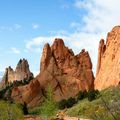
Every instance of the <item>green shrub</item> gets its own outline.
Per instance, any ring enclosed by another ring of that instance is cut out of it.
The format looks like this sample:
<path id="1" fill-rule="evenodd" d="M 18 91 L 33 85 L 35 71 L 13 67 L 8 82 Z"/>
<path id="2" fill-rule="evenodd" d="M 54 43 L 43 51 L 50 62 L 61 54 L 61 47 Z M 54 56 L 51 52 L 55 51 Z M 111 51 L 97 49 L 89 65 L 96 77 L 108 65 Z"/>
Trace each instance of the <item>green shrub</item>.
<path id="1" fill-rule="evenodd" d="M 77 96 L 77 100 L 81 100 L 84 99 L 84 92 L 82 91 L 80 91 Z"/>
<path id="2" fill-rule="evenodd" d="M 99 93 L 99 91 L 97 90 L 90 90 L 89 92 L 88 90 L 88 96 L 87 94 L 88 97 L 89 102 L 90 101 L 95 100 Z"/>
<path id="3" fill-rule="evenodd" d="M 67 102 L 68 101 L 64 99 L 62 100 L 58 103 L 58 108 L 61 109 L 61 110 L 66 108 L 67 106 L 66 107 Z"/>
<path id="4" fill-rule="evenodd" d="M 69 99 L 65 100 L 66 99 L 61 100 L 58 104 L 58 108 L 62 110 L 63 109 L 72 107 L 75 103 L 77 103 L 76 99 L 71 97 Z"/>
<path id="5" fill-rule="evenodd" d="M 87 91 L 79 91 L 79 93 L 77 95 L 77 101 L 82 100 L 87 97 Z"/>
<path id="6" fill-rule="evenodd" d="M 74 117 L 87 118 L 93 120 L 120 120 L 120 86 L 116 86 L 118 87 L 111 87 L 103 90 L 99 92 L 100 91 L 95 91 L 95 94 L 97 94 L 96 99 L 92 101 L 88 101 L 88 99 L 84 99 L 80 101 L 72 107 L 69 109 L 67 109 L 66 114 L 67 115 Z"/>
<path id="7" fill-rule="evenodd" d="M 76 99 L 71 97 L 67 100 L 66 105 L 67 108 L 73 107 L 72 106 L 76 103 L 78 102 L 75 100 Z"/>
<path id="8" fill-rule="evenodd" d="M 0 120 L 23 120 L 23 113 L 19 105 L 13 104 L 7 103 L 9 102 L 0 101 Z"/>

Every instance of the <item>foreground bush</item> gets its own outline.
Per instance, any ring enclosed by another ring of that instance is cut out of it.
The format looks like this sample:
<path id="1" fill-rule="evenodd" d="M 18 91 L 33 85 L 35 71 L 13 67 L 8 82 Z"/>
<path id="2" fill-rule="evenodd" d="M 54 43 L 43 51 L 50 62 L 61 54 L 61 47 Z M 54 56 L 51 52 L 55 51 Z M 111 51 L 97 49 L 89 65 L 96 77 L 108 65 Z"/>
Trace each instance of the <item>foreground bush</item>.
<path id="1" fill-rule="evenodd" d="M 61 111 L 62 110 L 66 108 L 67 100 L 64 99 L 62 100 L 58 103 L 58 107 Z"/>
<path id="2" fill-rule="evenodd" d="M 70 97 L 67 101 L 66 103 L 66 107 L 69 108 L 73 106 L 77 101 L 76 102 L 75 98 Z"/>
<path id="3" fill-rule="evenodd" d="M 0 120 L 23 120 L 23 113 L 20 107 L 22 106 L 20 106 L 15 104 L 11 104 L 7 102 L 1 101 L 0 102 Z"/>
<path id="4" fill-rule="evenodd" d="M 58 108 L 62 110 L 63 109 L 72 107 L 75 103 L 77 103 L 77 101 L 75 99 L 75 98 L 70 97 L 69 99 L 65 100 L 66 99 L 61 100 L 58 104 Z"/>
<path id="5" fill-rule="evenodd" d="M 100 92 L 95 100 L 91 101 L 87 100 L 89 99 L 84 99 L 80 101 L 72 107 L 66 111 L 66 114 L 71 116 L 91 119 L 92 120 L 120 120 L 120 88 L 119 86 L 117 87 L 111 87 L 101 91 Z M 97 90 L 96 92 L 98 92 Z"/>
<path id="6" fill-rule="evenodd" d="M 87 95 L 88 93 L 87 97 L 88 95 L 88 100 L 90 101 L 95 100 L 99 93 L 99 91 L 97 90 L 92 90 L 88 91 Z"/>
<path id="7" fill-rule="evenodd" d="M 87 97 L 87 91 L 79 91 L 79 93 L 77 95 L 77 101 L 82 100 Z"/>

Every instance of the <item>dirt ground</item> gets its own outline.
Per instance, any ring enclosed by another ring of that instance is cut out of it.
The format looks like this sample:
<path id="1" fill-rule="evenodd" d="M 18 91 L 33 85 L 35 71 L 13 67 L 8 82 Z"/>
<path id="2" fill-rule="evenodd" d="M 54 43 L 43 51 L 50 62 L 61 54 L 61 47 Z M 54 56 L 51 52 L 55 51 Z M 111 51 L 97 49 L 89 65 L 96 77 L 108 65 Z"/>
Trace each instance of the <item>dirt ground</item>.
<path id="1" fill-rule="evenodd" d="M 46 120 L 48 120 L 44 118 L 42 119 L 39 118 L 41 117 L 37 116 L 27 116 L 26 115 L 25 120 Z M 64 118 L 62 119 L 67 120 L 88 120 L 90 119 L 86 119 L 74 117 L 64 116 Z"/>

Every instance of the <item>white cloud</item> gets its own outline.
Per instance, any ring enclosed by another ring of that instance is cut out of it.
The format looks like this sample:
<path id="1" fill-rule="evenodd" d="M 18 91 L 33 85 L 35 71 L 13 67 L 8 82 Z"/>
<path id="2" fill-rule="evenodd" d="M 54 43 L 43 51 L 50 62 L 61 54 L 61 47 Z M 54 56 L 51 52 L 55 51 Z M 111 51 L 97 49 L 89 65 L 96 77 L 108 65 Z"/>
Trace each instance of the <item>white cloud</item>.
<path id="1" fill-rule="evenodd" d="M 39 24 L 32 24 L 32 28 L 34 29 L 38 29 L 40 27 Z"/>
<path id="2" fill-rule="evenodd" d="M 0 31 L 13 31 L 13 28 L 11 27 L 4 26 L 0 26 Z"/>
<path id="3" fill-rule="evenodd" d="M 81 33 L 85 33 L 87 37 L 88 36 L 87 40 L 84 41 L 85 36 L 80 40 L 82 40 L 84 44 L 83 48 L 84 47 L 89 50 L 92 59 L 94 70 L 95 72 L 97 59 L 98 47 L 98 43 L 101 38 L 107 39 L 106 38 L 106 36 L 109 31 L 111 31 L 112 28 L 117 25 L 120 25 L 120 15 L 118 11 L 120 11 L 120 6 L 119 8 L 120 2 L 119 0 L 90 0 L 84 1 L 86 0 L 80 1 L 82 0 L 76 0 L 76 3 L 75 1 L 74 5 L 81 13 L 81 10 L 85 10 L 87 14 L 83 15 L 83 17 L 84 18 L 80 18 L 79 22 L 72 23 L 72 26 L 77 28 L 75 29 L 78 30 L 79 30 L 78 35 L 81 35 Z M 82 19 L 82 24 L 83 22 L 84 26 L 80 27 L 81 23 L 81 19 Z"/>
<path id="4" fill-rule="evenodd" d="M 27 41 L 26 46 L 26 47 L 29 51 L 34 52 L 36 51 L 36 48 L 40 48 L 40 46 L 45 44 L 46 42 L 51 43 L 51 42 L 54 37 L 53 36 L 49 37 L 38 37 L 31 39 L 33 40 Z"/>
<path id="5" fill-rule="evenodd" d="M 11 53 L 18 54 L 22 53 L 19 51 L 21 50 L 16 49 L 18 48 L 12 47 L 11 49 Z"/>
<path id="6" fill-rule="evenodd" d="M 76 8 L 80 9 L 80 10 L 82 9 L 83 11 L 83 9 L 87 11 L 87 12 L 86 16 L 85 14 L 82 20 L 83 21 L 85 25 L 82 29 L 83 31 L 88 32 L 94 32 L 92 33 L 99 32 L 106 32 L 110 31 L 113 26 L 120 24 L 120 14 L 117 12 L 120 11 L 120 6 L 119 8 L 120 2 L 119 0 L 92 0 L 86 1 L 76 0 L 75 4 L 74 4 Z"/>
<path id="7" fill-rule="evenodd" d="M 56 31 L 55 30 L 53 31 L 49 31 L 50 35 L 55 36 L 61 36 L 62 34 L 62 36 L 70 34 L 68 32 L 64 30 L 60 30 Z"/>
<path id="8" fill-rule="evenodd" d="M 84 13 L 83 18 L 78 18 L 81 19 L 76 22 L 71 22 L 70 27 L 73 27 L 75 30 L 75 32 L 71 33 L 71 34 L 67 32 L 67 34 L 61 34 L 59 31 L 53 32 L 55 31 L 51 32 L 58 35 L 57 33 L 58 32 L 60 33 L 59 36 L 53 35 L 52 35 L 49 37 L 45 37 L 43 36 L 34 38 L 30 41 L 27 42 L 26 47 L 28 50 L 32 50 L 33 52 L 37 47 L 37 49 L 40 48 L 41 52 L 43 47 L 46 42 L 51 43 L 53 42 L 54 38 L 59 37 L 64 39 L 67 46 L 68 46 L 73 49 L 74 53 L 78 53 L 84 48 L 89 52 L 92 59 L 94 72 L 95 73 L 97 59 L 98 49 L 98 44 L 100 39 L 103 38 L 105 39 L 107 34 L 113 27 L 113 26 L 118 25 L 120 24 L 120 15 L 119 13 L 120 9 L 119 4 L 120 6 L 120 1 L 118 0 L 91 0 L 87 1 L 83 0 L 84 1 L 78 0 L 76 0 L 74 4 L 74 8 L 75 6 L 78 10 L 80 14 L 81 12 L 81 10 L 85 10 L 87 14 L 85 14 Z M 84 26 L 80 24 L 83 23 L 84 25 Z"/>
<path id="9" fill-rule="evenodd" d="M 91 2 L 86 1 L 76 0 L 75 4 L 73 5 L 77 8 L 82 9 L 86 9 L 87 7 L 87 9 L 92 7 L 92 6 Z M 92 0 L 90 0 L 90 1 L 91 1 Z"/>
<path id="10" fill-rule="evenodd" d="M 35 52 L 39 52 L 41 55 L 43 47 L 45 43 L 49 43 L 52 44 L 55 38 L 62 38 L 64 41 L 67 47 L 68 46 L 70 48 L 72 48 L 75 54 L 77 54 L 84 48 L 88 51 L 89 51 L 91 58 L 92 56 L 92 61 L 96 64 L 97 52 L 98 44 L 99 40 L 102 35 L 101 34 L 97 35 L 99 34 L 94 35 L 96 34 L 92 34 L 81 32 L 82 33 L 77 32 L 72 34 L 66 35 L 55 36 L 45 37 L 46 36 L 42 37 L 33 38 L 33 40 L 27 42 L 26 47 L 29 51 Z M 96 66 L 96 65 L 93 66 L 94 67 L 94 71 Z M 39 49 L 39 51 L 36 50 Z"/>
<path id="11" fill-rule="evenodd" d="M 71 22 L 70 25 L 70 27 L 75 29 L 77 31 L 81 31 L 81 28 L 82 24 L 78 22 Z"/>
<path id="12" fill-rule="evenodd" d="M 8 31 L 12 32 L 21 28 L 22 26 L 19 24 L 15 24 L 11 26 L 0 26 L 0 32 L 4 31 Z"/>
<path id="13" fill-rule="evenodd" d="M 40 72 L 39 69 L 38 71 L 32 71 L 34 75 L 35 78 Z"/>

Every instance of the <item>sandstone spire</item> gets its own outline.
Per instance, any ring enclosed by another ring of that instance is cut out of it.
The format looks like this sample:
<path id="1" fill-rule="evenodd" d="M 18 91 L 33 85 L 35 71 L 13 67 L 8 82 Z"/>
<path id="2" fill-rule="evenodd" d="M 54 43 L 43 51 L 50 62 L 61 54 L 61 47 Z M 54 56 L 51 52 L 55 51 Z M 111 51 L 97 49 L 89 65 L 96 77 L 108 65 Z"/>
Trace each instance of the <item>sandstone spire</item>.
<path id="1" fill-rule="evenodd" d="M 99 70 L 101 66 L 101 60 L 105 51 L 106 47 L 106 46 L 103 39 L 101 39 L 99 43 L 98 54 L 98 60 L 97 64 L 96 75 L 99 73 Z"/>
<path id="2" fill-rule="evenodd" d="M 46 69 L 48 65 L 52 54 L 51 51 L 50 45 L 48 43 L 44 45 L 43 51 L 40 64 L 40 70 L 41 72 L 45 70 Z"/>
<path id="3" fill-rule="evenodd" d="M 33 74 L 31 73 L 29 69 L 29 65 L 27 61 L 28 60 L 22 59 L 24 60 L 20 59 L 16 67 L 15 71 L 9 66 L 10 67 L 6 68 L 4 75 L 2 79 L 2 83 L 6 84 L 9 83 L 10 83 L 17 80 L 18 81 L 26 79 L 33 78 Z"/>
<path id="4" fill-rule="evenodd" d="M 111 32 L 108 33 L 107 38 L 106 44 L 105 46 L 103 41 L 104 40 L 100 41 L 99 49 L 98 62 L 97 73 L 95 81 L 95 88 L 100 90 L 103 89 L 104 89 L 111 86 L 117 86 L 120 82 L 120 26 L 117 26 L 113 28 Z"/>

